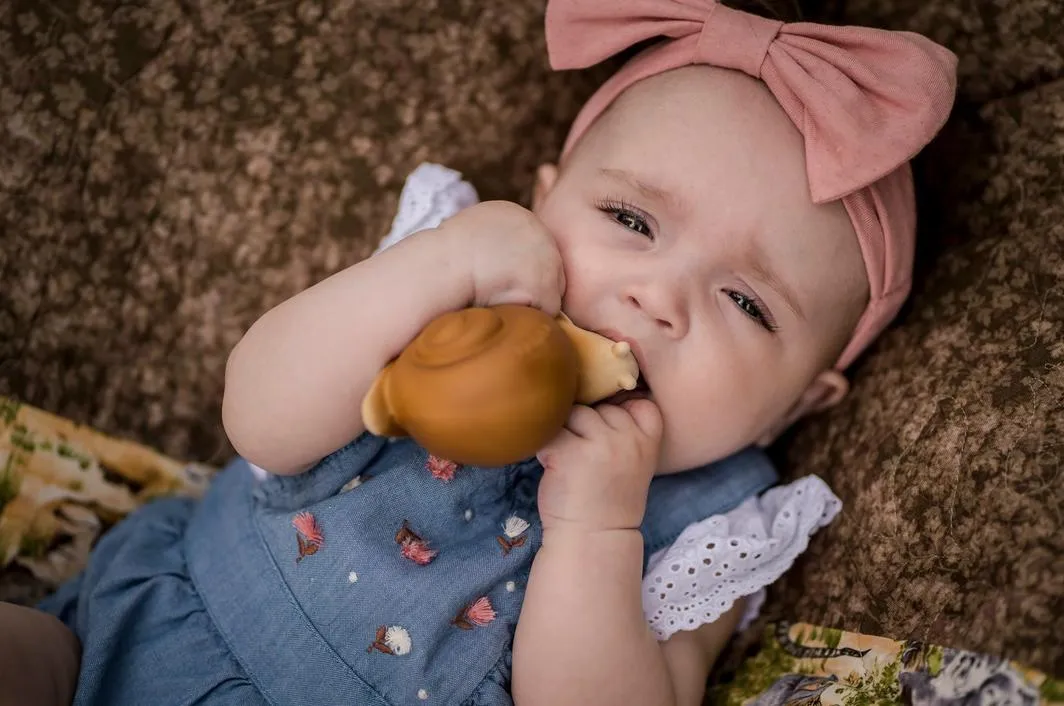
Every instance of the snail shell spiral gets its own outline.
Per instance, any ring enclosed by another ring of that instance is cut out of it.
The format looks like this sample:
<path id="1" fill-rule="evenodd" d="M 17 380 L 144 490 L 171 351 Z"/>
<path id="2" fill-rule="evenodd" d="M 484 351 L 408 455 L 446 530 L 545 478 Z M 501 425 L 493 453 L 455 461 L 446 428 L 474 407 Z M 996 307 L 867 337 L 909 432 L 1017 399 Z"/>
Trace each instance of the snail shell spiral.
<path id="1" fill-rule="evenodd" d="M 426 368 L 442 368 L 458 364 L 483 353 L 488 348 L 499 344 L 506 331 L 505 320 L 497 310 L 486 308 L 468 308 L 439 317 L 431 322 L 412 343 L 407 352 L 410 364 Z"/>
<path id="2" fill-rule="evenodd" d="M 527 306 L 503 305 L 487 308 L 469 308 L 445 314 L 430 322 L 389 368 L 383 392 L 391 418 L 430 453 L 467 465 L 502 466 L 533 455 L 562 428 L 574 403 L 578 382 L 578 361 L 575 347 L 555 320 L 541 311 Z"/>

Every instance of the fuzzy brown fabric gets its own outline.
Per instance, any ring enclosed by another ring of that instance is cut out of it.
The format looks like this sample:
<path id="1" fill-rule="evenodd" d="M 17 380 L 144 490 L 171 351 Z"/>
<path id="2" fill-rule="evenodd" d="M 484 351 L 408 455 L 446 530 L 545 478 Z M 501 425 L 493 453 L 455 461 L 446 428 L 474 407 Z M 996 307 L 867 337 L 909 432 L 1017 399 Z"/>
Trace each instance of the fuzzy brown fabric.
<path id="1" fill-rule="evenodd" d="M 969 154 L 958 182 L 983 183 L 980 196 L 969 202 L 940 203 L 939 238 L 959 233 L 965 242 L 949 247 L 921 282 L 908 315 L 880 344 L 857 374 L 853 397 L 837 410 L 799 430 L 787 456 L 792 471 L 820 473 L 843 499 L 846 509 L 780 587 L 774 613 L 867 633 L 928 640 L 1012 656 L 1057 674 L 1064 673 L 1064 646 L 1059 633 L 1059 616 L 1064 615 L 1064 535 L 1060 518 L 1064 499 L 1064 207 L 1060 187 L 1063 154 L 1064 85 L 1063 81 L 987 105 L 968 125 L 954 124 L 927 156 L 926 179 L 949 179 L 959 166 L 952 158 L 973 134 L 989 135 L 985 152 Z"/>
<path id="2" fill-rule="evenodd" d="M 367 2 L 246 2 L 155 0 L 143 3 L 17 0 L 0 4 L 0 232 L 5 234 L 0 254 L 0 391 L 100 429 L 151 443 L 170 455 L 219 462 L 232 452 L 221 433 L 219 405 L 226 355 L 249 325 L 264 311 L 321 278 L 366 256 L 390 225 L 404 178 L 422 160 L 438 161 L 471 175 L 484 197 L 526 200 L 536 164 L 556 156 L 569 121 L 594 86 L 595 75 L 549 72 L 542 29 L 543 3 L 399 0 Z"/>
<path id="3" fill-rule="evenodd" d="M 111 0 L 10 0 L 0 10 L 0 392 L 179 456 L 217 463 L 230 455 L 218 419 L 226 353 L 259 314 L 307 285 L 367 255 L 390 222 L 404 176 L 424 159 L 465 171 L 484 196 L 525 200 L 534 166 L 556 154 L 569 119 L 603 72 L 551 75 L 543 49 L 542 0 L 498 3 L 457 0 L 290 1 L 148 0 L 137 7 Z M 839 410 L 798 430 L 784 457 L 792 473 L 820 473 L 841 494 L 847 509 L 779 590 L 770 612 L 840 627 L 1009 654 L 1042 669 L 1064 674 L 1064 649 L 1052 623 L 1064 610 L 1061 456 L 1064 207 L 1058 190 L 1064 162 L 1064 86 L 1047 82 L 1064 74 L 1061 2 L 960 3 L 955 0 L 826 0 L 816 6 L 839 21 L 870 21 L 927 32 L 961 54 L 962 104 L 945 135 L 921 163 L 924 264 L 911 310 L 858 369 L 854 398 Z"/>
<path id="4" fill-rule="evenodd" d="M 1060 186 L 1064 173 L 1064 81 L 1039 81 L 1064 75 L 1064 2 L 977 3 L 847 0 L 846 21 L 920 31 L 949 45 L 960 57 L 959 105 L 949 126 L 916 165 L 921 191 L 921 261 L 913 299 L 895 327 L 857 368 L 853 395 L 844 406 L 796 430 L 784 456 L 790 472 L 821 474 L 842 498 L 846 509 L 777 590 L 770 614 L 899 638 L 915 638 L 1012 656 L 1057 674 L 1064 674 L 1064 645 L 1059 634 L 1059 616 L 1064 615 L 1064 446 L 1064 206 Z"/>

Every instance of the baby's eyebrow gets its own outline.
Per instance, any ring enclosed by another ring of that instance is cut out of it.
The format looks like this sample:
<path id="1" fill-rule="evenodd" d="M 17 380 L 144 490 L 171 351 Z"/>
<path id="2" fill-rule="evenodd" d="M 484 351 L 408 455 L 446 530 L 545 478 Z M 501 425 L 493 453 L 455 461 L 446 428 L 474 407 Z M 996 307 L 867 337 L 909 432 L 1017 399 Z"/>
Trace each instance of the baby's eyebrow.
<path id="1" fill-rule="evenodd" d="M 658 186 L 644 181 L 628 170 L 612 168 L 601 168 L 598 173 L 609 179 L 620 182 L 637 191 L 648 200 L 654 201 L 669 209 L 679 213 L 685 212 L 685 203 L 674 194 Z"/>
<path id="2" fill-rule="evenodd" d="M 806 320 L 795 293 L 775 272 L 768 264 L 763 251 L 754 243 L 751 247 L 747 257 L 748 266 L 756 277 L 777 292 L 792 311 L 802 320 Z"/>

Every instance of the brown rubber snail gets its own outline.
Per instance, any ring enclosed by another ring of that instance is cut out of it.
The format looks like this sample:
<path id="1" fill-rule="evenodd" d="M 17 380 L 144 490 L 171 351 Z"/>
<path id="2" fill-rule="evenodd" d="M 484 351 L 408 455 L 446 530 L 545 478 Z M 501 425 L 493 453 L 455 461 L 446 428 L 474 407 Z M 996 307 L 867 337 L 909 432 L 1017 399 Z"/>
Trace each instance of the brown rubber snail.
<path id="1" fill-rule="evenodd" d="M 592 404 L 622 390 L 634 390 L 640 372 L 629 345 L 576 327 L 563 313 L 554 318 L 537 309 L 518 305 L 501 305 L 493 307 L 474 307 L 447 313 L 435 319 L 377 376 L 362 403 L 362 417 L 366 430 L 381 436 L 411 436 L 431 454 L 463 465 L 500 466 L 532 456 L 561 430 L 574 404 Z"/>

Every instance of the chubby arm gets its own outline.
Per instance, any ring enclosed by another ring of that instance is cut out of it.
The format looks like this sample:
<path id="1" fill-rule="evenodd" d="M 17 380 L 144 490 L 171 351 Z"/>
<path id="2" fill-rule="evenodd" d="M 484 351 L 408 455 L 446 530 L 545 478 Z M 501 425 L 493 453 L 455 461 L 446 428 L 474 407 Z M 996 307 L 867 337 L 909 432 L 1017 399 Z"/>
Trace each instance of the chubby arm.
<path id="1" fill-rule="evenodd" d="M 545 529 L 543 545 L 535 559 L 517 632 L 513 685 L 516 706 L 608 705 L 626 703 L 650 706 L 697 706 L 703 702 L 706 681 L 710 670 L 742 616 L 742 600 L 717 621 L 692 631 L 681 631 L 659 644 L 645 622 L 641 601 L 642 537 L 636 529 L 625 529 L 588 532 L 578 529 Z"/>
<path id="2" fill-rule="evenodd" d="M 436 316 L 467 306 L 517 303 L 538 306 L 553 316 L 559 308 L 565 281 L 560 256 L 551 236 L 530 211 L 510 202 L 490 201 L 467 208 L 435 229 L 419 232 L 376 255 L 342 271 L 286 301 L 262 316 L 232 351 L 227 366 L 222 415 L 225 430 L 237 452 L 256 465 L 277 474 L 298 474 L 363 432 L 360 404 L 376 375 Z"/>
<path id="3" fill-rule="evenodd" d="M 232 352 L 227 363 L 222 422 L 233 445 L 243 457 L 273 473 L 290 474 L 300 472 L 363 432 L 360 403 L 376 375 L 433 317 L 465 305 L 472 299 L 472 282 L 444 232 L 423 231 L 320 282 L 267 312 L 250 328 Z"/>
<path id="4" fill-rule="evenodd" d="M 657 463 L 663 422 L 655 404 L 644 399 L 615 406 L 576 407 L 562 433 L 538 454 L 545 470 L 539 489 L 539 508 L 544 527 L 543 543 L 534 560 L 515 638 L 513 690 L 516 706 L 638 704 L 642 706 L 696 706 L 702 702 L 707 674 L 738 623 L 743 610 L 741 602 L 717 621 L 693 631 L 678 633 L 659 644 L 645 621 L 642 605 L 643 538 L 638 529 L 644 517 L 649 486 Z"/>

